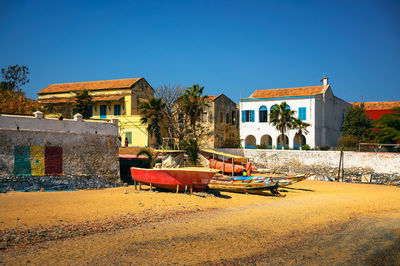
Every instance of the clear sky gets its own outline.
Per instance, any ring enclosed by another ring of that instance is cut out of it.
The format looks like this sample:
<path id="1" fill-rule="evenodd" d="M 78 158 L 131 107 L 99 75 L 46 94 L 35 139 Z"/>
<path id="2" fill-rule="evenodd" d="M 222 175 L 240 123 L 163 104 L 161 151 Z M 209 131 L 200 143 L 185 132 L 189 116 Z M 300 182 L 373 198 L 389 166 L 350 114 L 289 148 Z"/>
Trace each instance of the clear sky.
<path id="1" fill-rule="evenodd" d="M 180 84 L 186 87 L 196 83 L 206 87 L 205 93 L 211 95 L 223 93 L 236 102 L 248 96 L 255 90 L 319 85 L 323 74 L 329 77 L 335 95 L 347 101 L 359 101 L 362 95 L 365 101 L 381 101 L 400 100 L 400 1 L 377 0 L 343 1 L 204 1 L 64 1 L 56 0 L 46 1 L 34 0 L 28 1 L 0 0 L 0 67 L 16 64 L 25 65 L 30 68 L 30 83 L 24 88 L 28 97 L 37 98 L 37 92 L 50 84 L 114 79 L 143 77 L 155 88 L 165 84 Z"/>

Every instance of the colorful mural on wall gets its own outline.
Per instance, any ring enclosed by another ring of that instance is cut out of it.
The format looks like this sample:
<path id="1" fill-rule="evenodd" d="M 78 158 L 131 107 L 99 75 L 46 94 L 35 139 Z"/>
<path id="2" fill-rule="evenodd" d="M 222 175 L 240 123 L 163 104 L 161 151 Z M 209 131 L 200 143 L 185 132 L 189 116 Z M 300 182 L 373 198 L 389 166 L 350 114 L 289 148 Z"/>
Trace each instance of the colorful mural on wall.
<path id="1" fill-rule="evenodd" d="M 14 146 L 14 175 L 19 176 L 41 176 L 58 175 L 62 175 L 62 164 L 63 152 L 62 147 L 52 146 Z"/>

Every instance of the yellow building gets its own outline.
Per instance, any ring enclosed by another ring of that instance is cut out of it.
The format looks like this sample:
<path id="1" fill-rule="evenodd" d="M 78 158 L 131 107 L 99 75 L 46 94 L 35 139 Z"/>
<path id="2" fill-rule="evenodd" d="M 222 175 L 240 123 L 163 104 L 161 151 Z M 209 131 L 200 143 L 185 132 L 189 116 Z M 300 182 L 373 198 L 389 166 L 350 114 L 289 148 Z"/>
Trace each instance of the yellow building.
<path id="1" fill-rule="evenodd" d="M 125 142 L 126 137 L 128 141 L 128 146 L 138 146 L 143 147 L 149 145 L 149 139 L 147 129 L 147 125 L 140 122 L 140 117 L 138 107 L 141 100 L 146 100 L 154 95 L 154 90 L 144 78 L 136 78 L 132 79 L 124 79 L 71 83 L 53 84 L 45 88 L 38 92 L 38 101 L 48 106 L 53 112 L 60 113 L 66 118 L 70 118 L 76 113 L 75 102 L 76 91 L 87 90 L 92 97 L 93 105 L 91 111 L 91 119 L 110 119 L 114 117 L 118 118 L 119 134 L 122 140 L 122 146 Z"/>

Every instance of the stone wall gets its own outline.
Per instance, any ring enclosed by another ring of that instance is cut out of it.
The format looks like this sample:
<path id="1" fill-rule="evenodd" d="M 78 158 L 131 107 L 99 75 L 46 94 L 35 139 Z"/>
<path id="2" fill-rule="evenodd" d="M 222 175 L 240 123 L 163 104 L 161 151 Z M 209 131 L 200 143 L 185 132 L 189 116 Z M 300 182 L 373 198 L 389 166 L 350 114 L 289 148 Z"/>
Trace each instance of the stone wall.
<path id="1" fill-rule="evenodd" d="M 117 119 L 111 122 L 94 122 L 82 120 L 81 115 L 76 115 L 74 120 L 44 119 L 40 113 L 33 117 L 11 116 L 0 115 L 0 191 L 11 190 L 37 190 L 41 188 L 58 190 L 116 186 L 120 181 L 117 138 Z"/>
<path id="2" fill-rule="evenodd" d="M 274 172 L 311 173 L 315 173 L 319 179 L 329 180 L 337 178 L 340 155 L 340 151 L 316 151 L 280 150 L 248 149 L 217 149 L 221 151 L 242 156 L 243 154 L 259 168 Z M 346 151 L 344 154 L 344 167 L 345 181 L 360 181 L 362 175 L 370 176 L 374 182 L 379 183 L 388 183 L 386 182 L 396 183 L 400 182 L 400 153 L 384 153 L 362 152 L 354 152 Z"/>

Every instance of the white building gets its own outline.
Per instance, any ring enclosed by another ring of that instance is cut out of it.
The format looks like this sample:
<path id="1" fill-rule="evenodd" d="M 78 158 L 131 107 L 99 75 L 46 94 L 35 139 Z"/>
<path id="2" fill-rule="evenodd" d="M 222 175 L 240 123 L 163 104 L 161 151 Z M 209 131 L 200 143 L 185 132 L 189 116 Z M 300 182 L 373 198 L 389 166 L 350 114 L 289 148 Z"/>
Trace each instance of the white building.
<path id="1" fill-rule="evenodd" d="M 240 137 L 242 140 L 242 146 L 246 148 L 255 148 L 256 145 L 265 145 L 270 148 L 281 148 L 280 137 L 280 133 L 273 125 L 269 123 L 269 114 L 274 105 L 278 105 L 285 101 L 289 105 L 290 109 L 295 111 L 297 117 L 312 125 L 306 129 L 310 132 L 304 136 L 300 136 L 296 135 L 296 130 L 287 130 L 285 134 L 285 145 L 291 148 L 299 148 L 300 138 L 303 138 L 302 144 L 307 144 L 312 148 L 325 145 L 336 146 L 341 135 L 341 127 L 344 117 L 344 113 L 351 105 L 333 94 L 331 87 L 328 83 L 328 78 L 322 78 L 323 85 L 317 86 L 277 89 L 257 90 L 249 97 L 240 100 Z"/>

